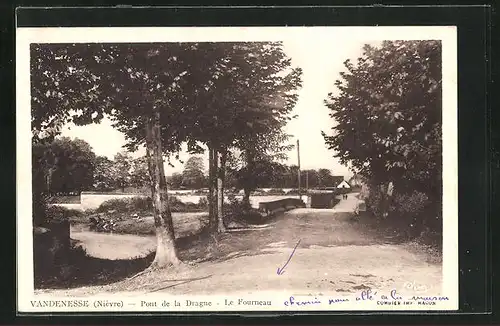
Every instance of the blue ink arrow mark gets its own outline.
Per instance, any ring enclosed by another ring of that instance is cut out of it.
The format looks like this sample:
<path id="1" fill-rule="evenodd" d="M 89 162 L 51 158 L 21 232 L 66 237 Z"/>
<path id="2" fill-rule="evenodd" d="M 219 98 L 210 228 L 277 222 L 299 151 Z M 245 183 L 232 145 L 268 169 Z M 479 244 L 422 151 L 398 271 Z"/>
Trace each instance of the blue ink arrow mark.
<path id="1" fill-rule="evenodd" d="M 301 240 L 299 240 L 295 246 L 292 252 L 287 261 L 282 268 L 279 268 L 278 266 L 277 273 L 279 275 L 283 275 L 285 271 L 285 268 L 288 264 L 293 256 L 295 252 L 295 251 L 300 243 Z"/>

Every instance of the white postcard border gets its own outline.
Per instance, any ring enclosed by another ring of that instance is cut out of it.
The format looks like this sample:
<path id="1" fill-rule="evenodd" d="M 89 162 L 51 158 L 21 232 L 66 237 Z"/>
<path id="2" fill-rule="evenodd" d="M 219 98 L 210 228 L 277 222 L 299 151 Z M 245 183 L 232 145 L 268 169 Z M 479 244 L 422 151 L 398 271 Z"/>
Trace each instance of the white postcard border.
<path id="1" fill-rule="evenodd" d="M 322 41 L 332 40 L 341 43 L 343 39 L 357 39 L 368 42 L 387 40 L 442 40 L 443 102 L 443 201 L 443 276 L 442 293 L 450 300 L 440 301 L 434 306 L 378 306 L 372 302 L 358 302 L 354 300 L 332 304 L 323 302 L 319 305 L 294 307 L 293 311 L 326 310 L 330 311 L 341 310 L 458 310 L 458 189 L 457 52 L 456 26 L 428 26 L 424 27 L 398 26 L 396 27 L 179 27 L 89 28 L 18 28 L 16 32 L 16 89 L 17 111 L 16 119 L 17 135 L 17 267 L 18 312 L 50 312 L 54 311 L 81 312 L 113 311 L 117 312 L 134 311 L 238 311 L 292 311 L 282 303 L 287 300 L 290 294 L 273 292 L 269 293 L 260 293 L 258 297 L 229 295 L 225 297 L 217 296 L 212 297 L 200 296 L 170 297 L 166 295 L 149 295 L 141 297 L 109 295 L 98 299 L 113 302 L 121 302 L 122 307 L 95 307 L 96 297 L 79 299 L 88 300 L 90 308 L 80 307 L 55 307 L 35 308 L 30 302 L 34 300 L 66 300 L 74 298 L 56 298 L 52 296 L 35 295 L 33 287 L 33 253 L 31 189 L 31 139 L 30 98 L 30 43 L 132 42 L 221 41 L 282 41 L 304 35 Z M 175 310 L 168 309 L 140 308 L 130 302 L 140 302 L 141 298 L 147 300 L 179 301 L 189 299 L 202 301 L 206 300 L 215 302 L 213 306 L 207 308 L 191 307 L 175 307 Z M 226 306 L 220 304 L 225 300 L 263 300 L 263 298 L 272 298 L 272 306 Z"/>

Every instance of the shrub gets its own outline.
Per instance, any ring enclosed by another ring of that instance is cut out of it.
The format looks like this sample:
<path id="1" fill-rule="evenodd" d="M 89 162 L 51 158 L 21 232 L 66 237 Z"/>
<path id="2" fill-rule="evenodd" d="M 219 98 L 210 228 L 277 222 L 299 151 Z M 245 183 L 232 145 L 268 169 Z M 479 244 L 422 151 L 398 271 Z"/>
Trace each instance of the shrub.
<path id="1" fill-rule="evenodd" d="M 265 190 L 260 189 L 256 189 L 252 191 L 251 190 L 251 195 L 254 196 L 262 196 L 269 195 L 270 193 L 265 191 Z"/>
<path id="2" fill-rule="evenodd" d="M 383 218 L 384 220 L 381 227 L 393 229 L 403 235 L 408 239 L 417 238 L 417 237 L 434 245 L 440 245 L 442 238 L 442 217 L 441 194 L 428 194 L 417 191 L 413 191 L 405 193 L 399 193 L 395 191 L 392 197 L 386 196 L 379 187 L 368 187 L 364 186 L 363 196 L 368 210 L 378 219 Z"/>
<path id="3" fill-rule="evenodd" d="M 409 194 L 400 194 L 396 195 L 390 210 L 391 215 L 395 215 L 395 218 L 401 219 L 408 227 L 412 229 L 412 235 L 417 236 L 425 233 L 431 237 L 435 237 L 442 234 L 442 207 L 439 205 L 440 201 L 431 201 L 425 193 L 415 191 Z"/>
<path id="4" fill-rule="evenodd" d="M 362 187 L 358 185 L 355 185 L 351 187 L 350 191 L 353 192 L 360 192 L 362 188 Z"/>
<path id="5" fill-rule="evenodd" d="M 33 213 L 32 220 L 33 218 L 33 226 L 39 226 L 44 224 L 47 218 L 47 212 L 49 207 L 47 204 L 47 198 L 41 193 L 34 190 L 32 195 L 33 201 L 32 205 Z"/>
<path id="6" fill-rule="evenodd" d="M 224 212 L 224 218 L 226 225 L 232 221 L 247 224 L 261 224 L 266 222 L 266 218 L 263 217 L 259 211 L 253 208 L 249 204 L 239 200 L 233 195 L 228 196 L 229 204 L 225 205 Z"/>
<path id="7" fill-rule="evenodd" d="M 189 202 L 185 203 L 179 200 L 177 197 L 173 196 L 169 196 L 169 203 L 171 212 L 195 212 L 204 211 L 208 209 L 208 201 L 206 197 L 201 197 L 198 202 L 199 203 L 193 203 Z"/>
<path id="8" fill-rule="evenodd" d="M 272 189 L 268 190 L 266 194 L 271 195 L 284 195 L 286 194 L 284 190 L 280 188 L 274 188 Z"/>
<path id="9" fill-rule="evenodd" d="M 206 189 L 195 189 L 197 190 L 193 190 L 192 194 L 195 195 L 204 195 L 208 194 L 208 190 Z"/>
<path id="10" fill-rule="evenodd" d="M 110 211 L 121 212 L 125 213 L 152 211 L 152 201 L 150 197 L 130 197 L 132 198 L 114 199 L 108 200 L 102 203 L 96 210 L 97 213 L 110 212 Z"/>
<path id="11" fill-rule="evenodd" d="M 83 216 L 83 212 L 73 209 L 69 209 L 65 207 L 53 205 L 54 206 L 48 206 L 46 207 L 46 211 L 45 213 L 48 220 L 54 219 L 56 220 L 67 219 L 71 217 L 78 217 Z"/>
<path id="12" fill-rule="evenodd" d="M 370 191 L 365 201 L 366 204 L 368 209 L 373 213 L 373 215 L 379 218 L 383 216 L 382 204 L 383 198 L 383 194 L 376 188 L 372 188 L 374 189 L 370 189 Z"/>
<path id="13" fill-rule="evenodd" d="M 79 195 L 76 196 L 52 196 L 47 199 L 47 202 L 51 204 L 79 204 L 81 200 Z"/>
<path id="14" fill-rule="evenodd" d="M 171 212 L 181 212 L 185 211 L 186 207 L 186 203 L 183 202 L 178 199 L 177 197 L 173 196 L 169 196 L 169 205 Z"/>
<path id="15" fill-rule="evenodd" d="M 108 213 L 112 212 L 119 213 L 152 213 L 153 206 L 151 198 L 147 197 L 131 197 L 133 198 L 117 199 L 112 199 L 104 202 L 97 208 L 96 213 Z M 206 210 L 208 206 L 208 200 L 204 197 L 200 198 L 199 203 L 184 203 L 175 196 L 169 196 L 168 199 L 171 212 L 197 212 Z"/>
<path id="16" fill-rule="evenodd" d="M 423 193 L 419 192 L 414 192 L 410 194 L 396 194 L 394 198 L 393 204 L 390 208 L 390 211 L 398 213 L 405 215 L 417 216 L 421 214 L 429 203 L 429 199 L 427 195 Z"/>
<path id="17" fill-rule="evenodd" d="M 209 205 L 207 197 L 201 197 L 199 200 L 198 205 L 200 208 L 204 208 L 208 209 L 208 205 Z"/>

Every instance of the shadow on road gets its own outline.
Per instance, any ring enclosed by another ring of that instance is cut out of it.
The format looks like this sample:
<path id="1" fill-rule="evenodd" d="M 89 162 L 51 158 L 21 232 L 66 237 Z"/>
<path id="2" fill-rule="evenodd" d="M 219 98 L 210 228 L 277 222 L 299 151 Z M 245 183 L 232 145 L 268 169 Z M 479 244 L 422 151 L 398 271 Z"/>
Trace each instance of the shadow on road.
<path id="1" fill-rule="evenodd" d="M 35 289 L 67 289 L 86 286 L 96 286 L 105 285 L 121 281 L 134 275 L 144 270 L 151 264 L 154 259 L 155 255 L 154 251 L 145 256 L 128 259 L 105 259 L 90 256 L 85 250 L 79 241 L 73 240 L 72 247 L 66 256 L 65 263 L 59 266 L 35 266 Z M 207 232 L 202 229 L 199 233 L 186 235 L 186 236 L 176 239 L 177 246 L 179 253 L 180 259 L 184 261 L 191 261 L 204 254 L 209 249 L 206 244 L 210 239 Z"/>
<path id="2" fill-rule="evenodd" d="M 77 244 L 70 251 L 67 256 L 67 261 L 62 265 L 47 269 L 42 266 L 35 266 L 35 289 L 65 289 L 87 286 L 104 285 L 120 281 L 135 274 L 148 267 L 154 258 L 154 252 L 144 257 L 129 259 L 110 260 L 88 256 L 84 249 Z"/>

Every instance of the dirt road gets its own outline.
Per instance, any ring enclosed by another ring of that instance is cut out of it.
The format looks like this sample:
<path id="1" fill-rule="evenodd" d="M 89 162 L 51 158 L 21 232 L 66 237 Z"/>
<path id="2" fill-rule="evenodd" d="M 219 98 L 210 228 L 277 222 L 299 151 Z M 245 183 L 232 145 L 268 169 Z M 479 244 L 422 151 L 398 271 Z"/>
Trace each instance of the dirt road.
<path id="1" fill-rule="evenodd" d="M 347 199 L 342 199 L 342 195 L 337 196 L 337 198 L 341 200 L 340 201 L 333 209 L 334 212 L 353 212 L 359 199 L 356 197 L 358 193 L 351 193 L 347 194 Z"/>
<path id="2" fill-rule="evenodd" d="M 366 289 L 385 290 L 397 289 L 401 293 L 415 294 L 415 289 L 437 295 L 441 294 L 441 265 L 429 262 L 425 254 L 409 250 L 407 244 L 391 244 L 377 236 L 363 225 L 353 220 L 351 211 L 356 202 L 355 194 L 350 194 L 347 200 L 342 200 L 335 209 L 297 209 L 286 213 L 277 220 L 271 229 L 224 234 L 216 245 L 217 259 L 208 259 L 182 272 L 149 275 L 130 281 L 124 281 L 108 285 L 66 290 L 49 291 L 62 295 L 85 295 L 106 292 L 138 291 L 138 293 L 151 292 L 167 292 L 171 294 L 210 294 L 223 293 L 248 294 L 266 290 L 287 291 L 292 294 L 310 294 L 314 295 L 329 294 L 353 294 Z M 155 248 L 155 237 L 140 237 L 124 235 L 106 235 L 72 234 L 91 248 L 90 252 L 111 259 L 117 258 L 119 252 L 130 257 L 142 255 Z M 176 282 L 175 279 L 199 279 L 188 282 Z M 289 259 L 283 273 L 278 273 L 278 268 L 282 268 Z M 181 252 L 181 258 L 187 259 L 187 252 Z M 295 246 L 296 250 L 290 259 Z"/>

